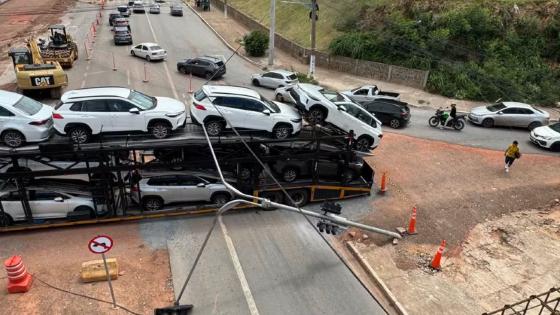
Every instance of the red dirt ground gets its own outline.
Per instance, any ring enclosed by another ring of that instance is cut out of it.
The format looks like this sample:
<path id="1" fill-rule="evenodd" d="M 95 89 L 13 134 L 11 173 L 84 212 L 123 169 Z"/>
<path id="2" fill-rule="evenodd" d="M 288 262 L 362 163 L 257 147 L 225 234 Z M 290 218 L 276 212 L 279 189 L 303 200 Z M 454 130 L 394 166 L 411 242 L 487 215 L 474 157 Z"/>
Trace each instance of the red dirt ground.
<path id="1" fill-rule="evenodd" d="M 106 281 L 86 284 L 80 281 L 81 262 L 102 258 L 89 252 L 87 245 L 89 240 L 100 233 L 111 235 L 116 243 L 107 256 L 117 258 L 120 275 L 113 283 L 117 303 L 122 305 L 135 312 L 142 314 L 153 314 L 153 308 L 172 304 L 173 294 L 170 279 L 170 271 L 167 250 L 153 250 L 144 245 L 138 231 L 138 224 L 119 224 L 58 229 L 47 231 L 27 232 L 0 236 L 0 257 L 2 261 L 12 255 L 21 255 L 28 270 L 42 280 L 61 288 L 105 300 L 112 301 Z M 6 290 L 7 281 L 4 271 L 0 271 L 0 314 L 130 314 L 122 310 L 113 310 L 111 305 L 98 302 L 54 290 L 35 280 L 30 291 L 24 294 L 8 294 Z"/>

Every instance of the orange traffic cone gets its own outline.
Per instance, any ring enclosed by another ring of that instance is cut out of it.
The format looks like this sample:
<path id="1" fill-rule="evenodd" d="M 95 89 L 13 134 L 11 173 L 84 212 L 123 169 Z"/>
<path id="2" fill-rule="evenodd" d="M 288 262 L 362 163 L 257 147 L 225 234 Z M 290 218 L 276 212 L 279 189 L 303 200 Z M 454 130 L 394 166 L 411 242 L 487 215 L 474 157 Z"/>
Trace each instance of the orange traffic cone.
<path id="1" fill-rule="evenodd" d="M 415 226 L 416 226 L 416 222 L 417 208 L 415 207 L 413 207 L 413 211 L 410 219 L 407 233 L 410 235 L 417 234 Z"/>
<path id="2" fill-rule="evenodd" d="M 437 270 L 441 270 L 441 260 L 442 254 L 445 248 L 446 242 L 447 241 L 443 240 L 440 245 L 440 246 L 433 259 L 430 265 L 430 267 Z"/>
<path id="3" fill-rule="evenodd" d="M 383 172 L 382 176 L 381 181 L 380 193 L 385 193 L 387 189 L 386 187 L 387 181 L 387 176 L 386 172 Z"/>

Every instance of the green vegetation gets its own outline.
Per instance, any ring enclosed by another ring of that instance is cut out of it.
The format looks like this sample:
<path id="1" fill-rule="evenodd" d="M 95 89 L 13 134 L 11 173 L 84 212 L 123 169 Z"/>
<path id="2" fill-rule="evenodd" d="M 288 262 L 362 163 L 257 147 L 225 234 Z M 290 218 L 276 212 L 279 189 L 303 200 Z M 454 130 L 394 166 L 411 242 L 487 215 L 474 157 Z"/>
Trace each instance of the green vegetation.
<path id="1" fill-rule="evenodd" d="M 247 53 L 251 56 L 259 57 L 264 55 L 268 47 L 269 41 L 268 35 L 260 31 L 253 31 L 243 37 L 243 44 L 245 49 Z"/>
<path id="2" fill-rule="evenodd" d="M 330 49 L 333 54 L 430 70 L 427 89 L 446 96 L 466 99 L 492 101 L 500 98 L 547 105 L 552 105 L 560 100 L 560 72 L 557 67 L 560 56 L 560 13 L 542 19 L 521 7 L 518 12 L 512 5 L 491 7 L 479 2 L 442 11 L 424 10 L 413 1 L 402 1 L 406 4 L 397 12 L 384 5 L 378 6 L 364 5 L 359 12 L 338 21 L 337 27 L 346 33 L 331 41 Z"/>

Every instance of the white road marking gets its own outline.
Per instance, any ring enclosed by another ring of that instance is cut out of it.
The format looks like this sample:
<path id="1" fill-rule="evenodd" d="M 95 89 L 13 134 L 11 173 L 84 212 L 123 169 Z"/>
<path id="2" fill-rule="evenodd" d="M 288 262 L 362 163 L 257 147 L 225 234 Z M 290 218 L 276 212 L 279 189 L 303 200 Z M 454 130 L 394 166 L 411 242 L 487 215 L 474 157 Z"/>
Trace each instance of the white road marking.
<path id="1" fill-rule="evenodd" d="M 249 309 L 251 315 L 259 315 L 259 312 L 247 281 L 233 243 L 233 242 L 229 236 L 227 229 L 224 224 L 220 215 L 219 221 L 222 233 L 226 242 L 227 247 L 230 255 L 232 259 L 233 265 L 236 272 L 239 280 L 248 305 Z"/>
<path id="2" fill-rule="evenodd" d="M 127 74 L 127 84 L 130 88 L 131 83 L 130 76 L 130 71 L 128 68 L 126 72 Z"/>
<path id="3" fill-rule="evenodd" d="M 83 81 L 82 79 L 81 88 L 84 88 L 86 83 L 86 82 L 85 78 Z"/>
<path id="4" fill-rule="evenodd" d="M 166 61 L 163 61 L 163 64 L 167 79 L 168 82 L 172 90 L 172 91 L 174 98 L 178 100 L 179 98 L 178 94 L 175 87 L 168 67 Z M 156 42 L 158 42 L 158 40 L 150 20 L 149 15 L 145 12 L 146 17 L 152 34 L 155 41 Z"/>

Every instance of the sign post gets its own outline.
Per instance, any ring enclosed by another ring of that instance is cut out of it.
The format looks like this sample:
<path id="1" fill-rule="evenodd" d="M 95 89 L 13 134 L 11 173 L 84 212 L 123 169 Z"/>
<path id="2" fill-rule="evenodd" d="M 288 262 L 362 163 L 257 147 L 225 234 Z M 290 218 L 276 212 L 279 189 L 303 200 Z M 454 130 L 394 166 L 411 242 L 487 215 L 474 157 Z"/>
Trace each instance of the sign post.
<path id="1" fill-rule="evenodd" d="M 113 246 L 113 242 L 112 238 L 106 235 L 99 235 L 89 241 L 88 247 L 91 252 L 95 254 L 101 254 L 102 257 L 111 295 L 114 308 L 117 308 L 115 297 L 111 281 L 111 278 L 106 260 L 105 253 L 109 251 Z"/>

